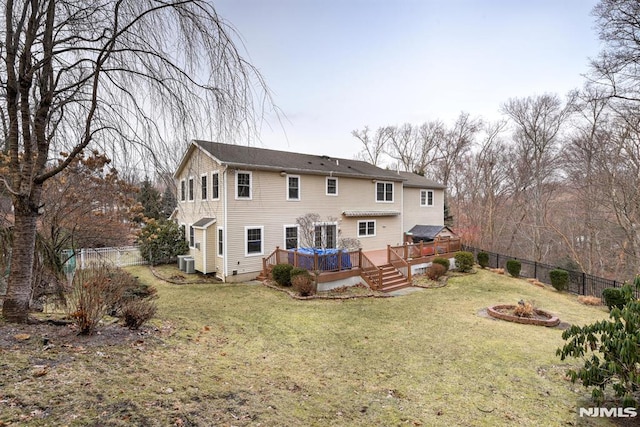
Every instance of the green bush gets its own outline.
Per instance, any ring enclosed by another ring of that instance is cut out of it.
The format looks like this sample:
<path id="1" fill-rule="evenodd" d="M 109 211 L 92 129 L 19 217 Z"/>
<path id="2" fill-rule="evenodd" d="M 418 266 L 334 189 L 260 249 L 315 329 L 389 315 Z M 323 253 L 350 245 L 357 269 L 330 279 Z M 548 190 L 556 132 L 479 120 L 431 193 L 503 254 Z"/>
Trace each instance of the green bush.
<path id="1" fill-rule="evenodd" d="M 489 263 L 489 254 L 486 252 L 479 252 L 477 255 L 477 261 L 481 268 L 483 269 L 487 267 Z"/>
<path id="2" fill-rule="evenodd" d="M 184 230 L 177 223 L 167 220 L 155 220 L 151 219 L 142 229 L 139 233 L 137 238 L 140 249 L 141 256 L 152 265 L 156 265 L 164 263 L 169 263 L 174 261 L 178 255 L 186 254 L 189 250 L 188 243 L 184 237 Z"/>
<path id="3" fill-rule="evenodd" d="M 568 284 L 569 274 L 566 270 L 560 269 L 554 269 L 549 272 L 549 275 L 551 283 L 554 288 L 559 291 L 563 291 L 567 289 Z"/>
<path id="4" fill-rule="evenodd" d="M 458 251 L 454 256 L 456 268 L 461 272 L 468 272 L 472 271 L 473 266 L 474 262 L 474 258 L 473 253 L 465 251 Z"/>
<path id="5" fill-rule="evenodd" d="M 437 257 L 433 259 L 432 263 L 441 265 L 445 268 L 445 272 L 449 271 L 450 263 L 449 259 L 441 257 Z"/>
<path id="6" fill-rule="evenodd" d="M 585 387 L 592 387 L 592 399 L 600 406 L 604 400 L 606 387 L 610 385 L 617 398 L 621 399 L 622 406 L 627 407 L 637 406 L 638 389 L 640 391 L 640 376 L 637 371 L 640 364 L 640 347 L 638 343 L 640 336 L 640 301 L 635 299 L 631 285 L 626 285 L 619 289 L 608 288 L 603 294 L 615 295 L 624 303 L 621 308 L 614 308 L 609 315 L 609 320 L 605 320 L 581 327 L 574 325 L 563 332 L 562 337 L 567 343 L 555 353 L 563 360 L 569 356 L 584 360 L 584 366 L 576 370 L 571 369 L 567 373 L 573 383 L 580 380 Z"/>
<path id="7" fill-rule="evenodd" d="M 508 260 L 506 263 L 506 268 L 509 274 L 517 279 L 520 275 L 521 267 L 521 262 L 517 260 Z"/>
<path id="8" fill-rule="evenodd" d="M 291 272 L 294 267 L 290 264 L 278 264 L 273 267 L 272 272 L 272 276 L 276 283 L 282 286 L 291 286 Z"/>
<path id="9" fill-rule="evenodd" d="M 617 288 L 605 288 L 602 293 L 605 303 L 610 310 L 617 308 L 622 309 L 627 302 L 624 294 L 621 289 Z"/>

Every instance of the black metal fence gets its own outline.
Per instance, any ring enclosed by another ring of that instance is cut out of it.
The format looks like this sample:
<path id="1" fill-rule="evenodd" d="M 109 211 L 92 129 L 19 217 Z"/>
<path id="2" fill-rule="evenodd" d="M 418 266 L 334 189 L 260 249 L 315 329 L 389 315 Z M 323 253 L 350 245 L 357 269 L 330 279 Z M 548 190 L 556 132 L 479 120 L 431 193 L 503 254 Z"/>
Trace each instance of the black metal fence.
<path id="1" fill-rule="evenodd" d="M 589 295 L 602 298 L 602 291 L 607 288 L 619 288 L 623 286 L 624 282 L 602 278 L 578 271 L 561 268 L 569 273 L 569 281 L 567 291 L 580 295 Z M 544 283 L 551 284 L 549 272 L 560 267 L 550 265 L 487 251 L 483 251 L 489 255 L 489 262 L 488 266 L 492 268 L 506 268 L 506 264 L 508 260 L 519 260 L 522 266 L 520 276 L 526 278 L 534 278 Z M 471 252 L 477 257 L 478 252 L 483 250 L 465 245 L 464 250 Z M 634 289 L 635 297 L 640 299 L 640 289 Z"/>

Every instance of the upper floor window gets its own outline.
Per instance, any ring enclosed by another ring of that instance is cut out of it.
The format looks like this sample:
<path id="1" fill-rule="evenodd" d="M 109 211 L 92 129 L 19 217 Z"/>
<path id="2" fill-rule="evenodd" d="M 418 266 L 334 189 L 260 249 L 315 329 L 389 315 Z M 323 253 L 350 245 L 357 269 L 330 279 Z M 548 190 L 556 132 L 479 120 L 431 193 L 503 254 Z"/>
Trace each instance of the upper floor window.
<path id="1" fill-rule="evenodd" d="M 252 177 L 251 172 L 242 172 L 238 171 L 236 174 L 236 198 L 241 199 L 251 199 L 252 195 L 251 181 Z"/>
<path id="2" fill-rule="evenodd" d="M 289 175 L 287 178 L 287 200 L 300 200 L 300 176 L 293 176 Z"/>
<path id="3" fill-rule="evenodd" d="M 381 202 L 393 202 L 393 186 L 394 186 L 392 182 L 376 182 L 376 201 Z"/>
<path id="4" fill-rule="evenodd" d="M 206 200 L 207 198 L 207 190 L 208 190 L 207 186 L 208 182 L 207 176 L 206 174 L 201 176 L 201 198 L 202 200 Z"/>
<path id="5" fill-rule="evenodd" d="M 181 187 L 180 194 L 180 199 L 181 201 L 185 201 L 186 199 L 186 184 L 185 180 L 181 180 L 180 183 Z"/>
<path id="6" fill-rule="evenodd" d="M 433 190 L 421 190 L 420 193 L 420 205 L 423 206 L 434 206 L 434 194 Z"/>
<path id="7" fill-rule="evenodd" d="M 219 199 L 219 174 L 218 172 L 214 172 L 213 174 L 212 172 L 212 199 L 214 200 Z"/>
<path id="8" fill-rule="evenodd" d="M 194 199 L 194 180 L 193 178 L 189 178 L 188 183 L 188 199 L 189 201 L 193 201 Z"/>
<path id="9" fill-rule="evenodd" d="M 327 177 L 326 180 L 326 195 L 338 195 L 338 182 L 337 178 Z"/>

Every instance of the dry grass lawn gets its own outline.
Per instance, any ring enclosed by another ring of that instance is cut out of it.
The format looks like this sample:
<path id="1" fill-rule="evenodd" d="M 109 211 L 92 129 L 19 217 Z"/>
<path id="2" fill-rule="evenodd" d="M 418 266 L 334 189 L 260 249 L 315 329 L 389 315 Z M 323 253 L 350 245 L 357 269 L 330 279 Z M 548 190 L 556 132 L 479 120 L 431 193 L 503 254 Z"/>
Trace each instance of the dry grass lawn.
<path id="1" fill-rule="evenodd" d="M 96 425 L 105 426 L 146 425 L 169 426 L 491 426 L 614 425 L 608 421 L 579 419 L 577 406 L 588 405 L 588 391 L 564 379 L 568 364 L 555 356 L 555 350 L 563 344 L 560 329 L 515 324 L 483 317 L 479 313 L 489 305 L 533 299 L 539 307 L 558 315 L 563 322 L 585 324 L 608 317 L 605 308 L 580 305 L 575 297 L 486 271 L 450 278 L 447 287 L 424 289 L 396 298 L 296 301 L 287 295 L 256 284 L 169 284 L 158 281 L 145 266 L 129 270 L 159 289 L 159 310 L 146 333 L 124 334 L 120 339 L 101 342 L 99 336 L 55 343 L 46 350 L 38 330 L 33 330 L 29 339 L 21 341 L 12 336 L 0 341 L 0 425 Z M 0 323 L 0 334 L 13 334 L 11 327 Z"/>

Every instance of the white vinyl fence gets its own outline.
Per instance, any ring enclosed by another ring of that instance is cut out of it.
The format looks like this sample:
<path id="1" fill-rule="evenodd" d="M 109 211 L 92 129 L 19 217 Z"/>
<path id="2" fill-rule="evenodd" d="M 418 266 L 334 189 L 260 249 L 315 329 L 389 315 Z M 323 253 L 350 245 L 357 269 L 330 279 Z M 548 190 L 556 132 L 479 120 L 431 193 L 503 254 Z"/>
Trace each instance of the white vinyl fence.
<path id="1" fill-rule="evenodd" d="M 73 250 L 63 250 L 63 260 L 65 260 L 64 268 L 66 272 L 71 273 L 77 268 L 84 269 L 93 265 L 97 265 L 106 263 L 121 267 L 147 264 L 147 262 L 140 254 L 139 247 L 135 246 L 128 246 L 124 247 L 96 248 L 85 248 Z"/>

